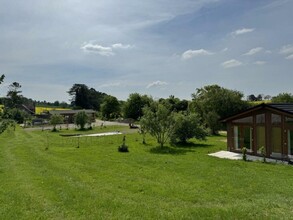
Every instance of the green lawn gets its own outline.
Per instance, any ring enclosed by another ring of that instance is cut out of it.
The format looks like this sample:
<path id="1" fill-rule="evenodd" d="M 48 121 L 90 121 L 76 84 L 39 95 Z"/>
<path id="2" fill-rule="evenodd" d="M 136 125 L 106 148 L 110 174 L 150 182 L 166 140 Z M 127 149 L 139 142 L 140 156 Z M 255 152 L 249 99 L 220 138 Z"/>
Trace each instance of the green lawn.
<path id="1" fill-rule="evenodd" d="M 288 219 L 293 218 L 293 167 L 285 165 L 265 164 L 258 162 L 232 161 L 206 156 L 210 152 L 214 152 L 225 149 L 225 136 L 216 136 L 208 138 L 207 142 L 194 142 L 186 146 L 170 147 L 162 149 L 155 147 L 156 143 L 152 138 L 147 137 L 148 146 L 141 144 L 142 138 L 136 133 L 126 135 L 126 143 L 129 147 L 130 153 L 120 153 L 116 150 L 122 142 L 123 135 L 105 137 L 85 138 L 79 138 L 80 148 L 76 148 L 78 143 L 78 138 L 59 136 L 65 133 L 78 133 L 74 131 L 63 131 L 54 133 L 47 131 L 25 131 L 18 128 L 15 132 L 11 131 L 6 132 L 0 136 L 0 219 L 7 219 Z M 109 127 L 105 129 L 96 128 L 96 132 L 120 129 Z M 45 150 L 48 145 L 49 149 Z"/>

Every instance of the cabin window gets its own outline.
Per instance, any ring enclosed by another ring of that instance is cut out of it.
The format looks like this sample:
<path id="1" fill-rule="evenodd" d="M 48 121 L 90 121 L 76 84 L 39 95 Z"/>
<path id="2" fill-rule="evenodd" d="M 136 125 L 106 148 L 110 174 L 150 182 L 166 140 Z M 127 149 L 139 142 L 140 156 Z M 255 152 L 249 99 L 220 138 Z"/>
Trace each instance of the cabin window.
<path id="1" fill-rule="evenodd" d="M 234 126 L 234 146 L 236 150 L 239 150 L 243 148 L 244 147 L 249 151 L 253 150 L 252 149 L 252 128 L 248 126 Z"/>
<path id="2" fill-rule="evenodd" d="M 281 128 L 279 127 L 272 127 L 271 137 L 272 153 L 273 153 L 272 156 L 282 156 L 280 154 L 282 153 L 281 150 L 282 143 L 281 142 L 282 138 L 281 137 L 282 131 L 281 133 Z M 274 154 L 275 152 L 275 155 Z"/>
<path id="3" fill-rule="evenodd" d="M 234 145 L 235 149 L 240 149 L 239 143 L 240 137 L 239 136 L 240 134 L 238 126 L 234 126 Z"/>
<path id="4" fill-rule="evenodd" d="M 233 123 L 252 123 L 253 121 L 253 117 L 251 116 L 249 117 L 247 117 L 239 119 L 233 121 Z"/>
<path id="5" fill-rule="evenodd" d="M 257 145 L 257 150 L 259 154 L 261 153 L 260 150 L 261 147 L 266 147 L 265 140 L 265 126 L 257 126 L 256 129 L 256 133 L 257 137 L 256 135 Z"/>
<path id="6" fill-rule="evenodd" d="M 250 127 L 244 127 L 243 130 L 243 147 L 247 148 L 247 150 L 251 151 L 252 147 L 252 128 Z"/>
<path id="7" fill-rule="evenodd" d="M 285 121 L 286 125 L 293 125 L 293 118 L 287 117 L 286 116 Z"/>
<path id="8" fill-rule="evenodd" d="M 273 114 L 271 116 L 271 123 L 277 125 L 277 124 L 281 124 L 281 115 Z"/>
<path id="9" fill-rule="evenodd" d="M 265 114 L 258 114 L 260 115 L 256 115 L 256 123 L 259 124 L 265 124 Z"/>

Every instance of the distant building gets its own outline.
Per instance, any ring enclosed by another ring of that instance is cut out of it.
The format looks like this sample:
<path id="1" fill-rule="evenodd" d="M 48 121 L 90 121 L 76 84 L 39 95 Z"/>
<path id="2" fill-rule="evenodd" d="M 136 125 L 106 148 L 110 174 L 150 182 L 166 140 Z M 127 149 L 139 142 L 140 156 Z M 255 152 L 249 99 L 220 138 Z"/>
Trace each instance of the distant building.
<path id="1" fill-rule="evenodd" d="M 221 120 L 227 124 L 227 147 L 229 151 L 240 152 L 243 147 L 246 147 L 248 153 L 254 155 L 261 155 L 260 148 L 264 147 L 266 152 L 266 156 L 271 158 L 288 160 L 293 159 L 293 104 L 261 104 L 248 109 L 244 111 Z"/>
<path id="2" fill-rule="evenodd" d="M 65 123 L 74 123 L 74 116 L 79 112 L 84 112 L 88 115 L 90 120 L 93 122 L 95 121 L 96 115 L 96 111 L 87 109 L 82 109 L 84 110 L 53 110 L 49 111 L 49 114 L 52 115 L 56 114 L 58 115 L 62 115 L 64 118 Z"/>

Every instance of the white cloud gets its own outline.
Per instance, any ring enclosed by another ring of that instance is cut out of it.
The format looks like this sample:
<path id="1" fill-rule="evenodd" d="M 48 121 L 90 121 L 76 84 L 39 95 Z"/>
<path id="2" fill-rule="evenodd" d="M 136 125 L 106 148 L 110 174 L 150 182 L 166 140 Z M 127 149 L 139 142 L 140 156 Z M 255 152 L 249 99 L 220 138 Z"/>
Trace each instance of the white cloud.
<path id="1" fill-rule="evenodd" d="M 125 45 L 120 43 L 115 43 L 117 44 L 113 44 L 112 47 L 114 49 L 129 49 L 133 47 L 134 46 L 132 46 L 128 44 Z"/>
<path id="2" fill-rule="evenodd" d="M 239 29 L 235 31 L 234 30 L 231 34 L 233 35 L 231 36 L 235 36 L 240 35 L 252 32 L 256 29 L 253 28 L 242 28 L 244 29 Z"/>
<path id="3" fill-rule="evenodd" d="M 115 55 L 115 54 L 112 49 L 111 47 L 105 47 L 97 44 L 87 43 L 85 45 L 80 48 L 82 49 L 86 52 L 98 53 L 99 54 L 103 56 L 111 56 Z"/>
<path id="4" fill-rule="evenodd" d="M 293 45 L 287 45 L 283 46 L 280 50 L 280 54 L 293 54 Z"/>
<path id="5" fill-rule="evenodd" d="M 182 59 L 188 59 L 192 58 L 196 56 L 200 56 L 211 55 L 215 53 L 213 53 L 203 49 L 198 49 L 200 50 L 189 50 L 185 51 L 182 55 Z"/>
<path id="6" fill-rule="evenodd" d="M 228 51 L 228 48 L 224 48 L 221 52 L 225 52 Z"/>
<path id="7" fill-rule="evenodd" d="M 254 48 L 248 51 L 247 53 L 243 54 L 244 55 L 248 56 L 253 55 L 263 50 L 263 48 L 261 47 L 257 47 L 255 48 Z"/>
<path id="8" fill-rule="evenodd" d="M 84 43 L 84 45 L 80 48 L 86 52 L 98 53 L 99 54 L 103 56 L 111 56 L 115 55 L 114 50 L 119 49 L 129 49 L 133 47 L 132 45 L 119 43 L 112 44 L 112 46 L 111 47 L 107 47 L 97 44 L 90 42 L 92 43 Z"/>
<path id="9" fill-rule="evenodd" d="M 156 87 L 165 86 L 163 85 L 168 85 L 168 83 L 166 82 L 160 81 L 157 81 L 153 82 L 149 84 L 148 84 L 146 88 Z"/>
<path id="10" fill-rule="evenodd" d="M 289 60 L 290 58 L 290 60 L 293 59 L 293 54 L 290 55 L 285 58 Z"/>
<path id="11" fill-rule="evenodd" d="M 239 66 L 243 65 L 242 62 L 239 61 L 234 59 L 233 59 L 226 61 L 221 64 L 224 68 L 230 68 Z"/>
<path id="12" fill-rule="evenodd" d="M 263 65 L 267 63 L 266 61 L 257 61 L 255 62 L 254 63 L 254 64 L 259 65 Z"/>

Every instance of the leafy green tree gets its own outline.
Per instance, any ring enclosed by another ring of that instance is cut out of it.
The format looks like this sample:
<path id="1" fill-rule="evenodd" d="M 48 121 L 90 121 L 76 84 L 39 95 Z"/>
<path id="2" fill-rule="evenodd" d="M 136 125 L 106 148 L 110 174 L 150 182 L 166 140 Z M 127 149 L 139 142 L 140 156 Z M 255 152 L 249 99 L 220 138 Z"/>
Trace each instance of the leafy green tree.
<path id="1" fill-rule="evenodd" d="M 90 108 L 89 99 L 89 88 L 84 84 L 74 84 L 70 89 L 68 92 L 70 96 L 72 96 L 71 100 L 71 104 L 77 108 L 85 109 L 89 109 Z"/>
<path id="2" fill-rule="evenodd" d="M 64 120 L 63 116 L 57 114 L 53 114 L 51 117 L 50 122 L 51 125 L 53 125 L 53 130 L 51 131 L 57 131 L 56 127 L 58 124 L 62 124 L 64 121 Z"/>
<path id="3" fill-rule="evenodd" d="M 131 118 L 136 120 L 143 116 L 143 109 L 145 106 L 149 106 L 152 101 L 153 100 L 149 97 L 145 95 L 141 95 L 137 93 L 132 93 L 124 104 L 123 107 L 123 114 L 125 118 Z"/>
<path id="4" fill-rule="evenodd" d="M 207 133 L 203 126 L 201 124 L 199 116 L 193 113 L 189 114 L 190 115 L 185 115 L 181 113 L 177 113 L 175 118 L 176 122 L 176 124 L 174 132 L 172 135 L 171 141 L 174 143 L 180 141 L 178 142 L 186 143 L 188 139 L 195 138 L 199 140 L 205 140 Z"/>
<path id="5" fill-rule="evenodd" d="M 244 95 L 241 92 L 224 88 L 217 85 L 209 85 L 199 89 L 198 88 L 196 93 L 192 94 L 193 99 L 191 104 L 190 109 L 200 115 L 203 122 L 206 126 L 209 126 L 213 133 L 217 133 L 217 132 L 221 125 L 219 121 L 216 122 L 216 118 L 220 119 L 221 118 L 227 117 L 238 112 L 243 110 L 249 107 L 248 102 L 242 100 Z M 210 112 L 214 112 L 213 115 L 213 123 L 208 122 Z"/>
<path id="6" fill-rule="evenodd" d="M 71 103 L 75 108 L 84 109 L 91 109 L 100 110 L 100 106 L 104 99 L 107 95 L 104 93 L 99 92 L 92 88 L 90 88 L 84 84 L 74 84 L 70 89 L 68 92 L 71 97 Z"/>
<path id="7" fill-rule="evenodd" d="M 101 106 L 101 111 L 102 117 L 106 119 L 110 119 L 117 118 L 120 114 L 120 104 L 117 98 L 113 96 L 108 95 L 104 100 Z"/>
<path id="8" fill-rule="evenodd" d="M 3 114 L 4 113 L 0 112 L 0 134 L 4 132 L 7 128 L 12 126 L 15 127 L 15 122 L 13 120 L 9 119 L 7 119 L 3 118 Z M 0 77 L 0 85 L 4 80 L 5 76 L 3 73 Z"/>
<path id="9" fill-rule="evenodd" d="M 9 89 L 7 93 L 7 102 L 5 103 L 5 107 L 8 108 L 18 108 L 22 103 L 22 96 L 20 95 L 22 91 L 20 91 L 21 85 L 17 82 L 13 82 L 13 83 L 9 85 Z"/>
<path id="10" fill-rule="evenodd" d="M 165 143 L 169 140 L 174 131 L 175 127 L 175 119 L 174 115 L 175 113 L 170 111 L 167 107 L 160 103 L 154 103 L 149 107 L 145 107 L 143 110 L 144 114 L 140 121 L 141 126 L 144 128 L 145 132 L 147 132 L 152 136 L 154 136 L 161 147 L 163 147 Z"/>
<path id="11" fill-rule="evenodd" d="M 11 108 L 13 109 L 7 108 L 5 108 L 3 112 L 3 118 L 14 120 L 17 123 L 25 123 L 23 122 L 31 117 L 28 113 L 23 110 L 16 108 Z"/>
<path id="12" fill-rule="evenodd" d="M 85 129 L 85 125 L 89 123 L 89 116 L 83 111 L 78 112 L 75 116 L 75 125 L 76 125 L 81 129 L 79 130 L 83 130 Z"/>
<path id="13" fill-rule="evenodd" d="M 293 103 L 293 95 L 290 93 L 281 93 L 271 99 L 272 103 Z"/>

